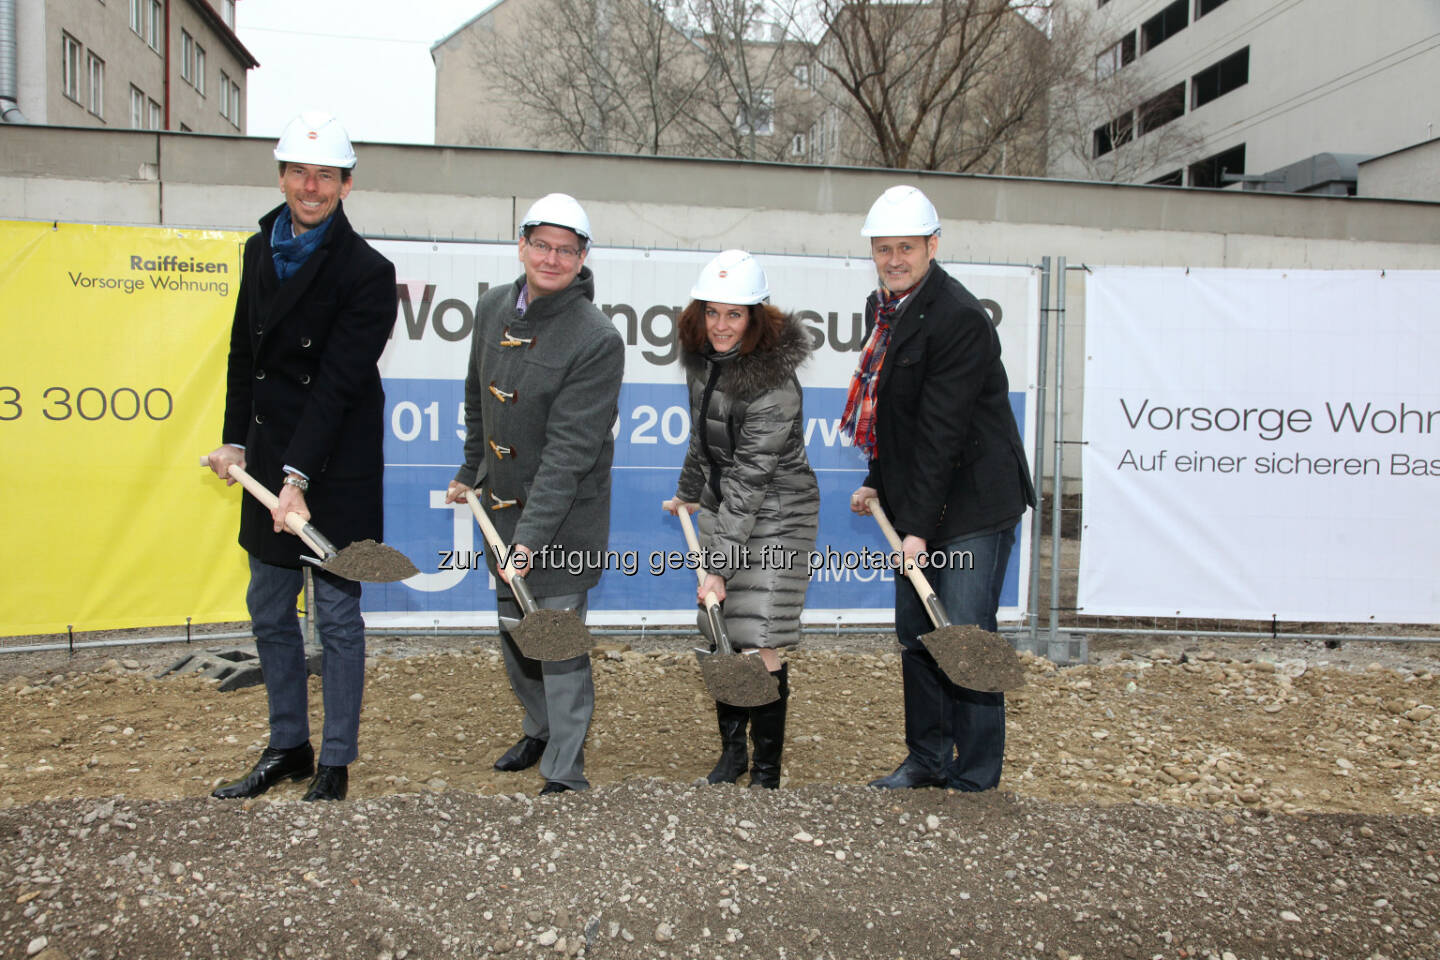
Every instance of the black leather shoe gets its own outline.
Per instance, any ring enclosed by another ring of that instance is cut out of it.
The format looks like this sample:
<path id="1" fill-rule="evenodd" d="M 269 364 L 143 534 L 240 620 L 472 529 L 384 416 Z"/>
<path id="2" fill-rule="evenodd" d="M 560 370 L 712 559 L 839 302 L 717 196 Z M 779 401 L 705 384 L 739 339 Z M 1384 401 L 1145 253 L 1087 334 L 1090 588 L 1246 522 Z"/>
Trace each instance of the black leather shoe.
<path id="1" fill-rule="evenodd" d="M 314 770 L 314 753 L 309 741 L 295 747 L 283 749 L 268 747 L 264 749 L 259 759 L 248 773 L 242 778 L 223 784 L 212 791 L 211 796 L 220 799 L 239 799 L 259 796 L 286 778 L 296 781 L 303 780 L 311 776 Z"/>
<path id="2" fill-rule="evenodd" d="M 538 763 L 549 741 L 523 736 L 494 763 L 494 768 L 499 771 L 510 772 L 525 770 Z"/>
<path id="3" fill-rule="evenodd" d="M 555 781 L 547 781 L 544 786 L 539 792 L 539 796 L 561 793 L 574 790 L 573 788 L 563 783 Z"/>
<path id="4" fill-rule="evenodd" d="M 314 778 L 302 799 L 305 802 L 345 800 L 348 788 L 348 766 L 331 766 L 322 764 L 317 767 Z"/>
<path id="5" fill-rule="evenodd" d="M 868 786 L 880 789 L 902 789 L 945 786 L 945 778 L 935 776 L 908 759 L 889 775 L 871 781 Z"/>

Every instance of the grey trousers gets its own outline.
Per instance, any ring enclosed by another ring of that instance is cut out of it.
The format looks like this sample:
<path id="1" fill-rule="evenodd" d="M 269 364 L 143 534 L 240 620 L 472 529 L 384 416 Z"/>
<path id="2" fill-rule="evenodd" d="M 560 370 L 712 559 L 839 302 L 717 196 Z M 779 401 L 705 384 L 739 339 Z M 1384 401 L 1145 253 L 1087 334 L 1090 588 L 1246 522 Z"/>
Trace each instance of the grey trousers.
<path id="1" fill-rule="evenodd" d="M 507 631 L 501 630 L 501 646 L 511 687 L 525 711 L 522 729 L 526 736 L 548 741 L 538 767 L 544 780 L 561 783 L 575 790 L 586 790 L 589 785 L 583 773 L 585 740 L 594 708 L 594 687 L 589 654 L 562 661 L 542 661 L 525 657 Z M 588 606 L 587 593 L 535 598 L 541 609 L 573 609 L 583 621 Z M 514 597 L 497 597 L 499 616 L 519 618 L 520 612 Z"/>
<path id="2" fill-rule="evenodd" d="M 252 556 L 250 560 L 251 578 L 246 596 L 268 698 L 271 748 L 291 748 L 309 741 L 307 662 L 296 610 L 296 600 L 303 587 L 303 571 L 264 563 Z M 365 632 L 360 607 L 361 585 L 315 569 L 313 606 L 323 650 L 322 687 L 324 702 L 323 738 L 318 763 L 333 766 L 347 765 L 356 759 L 365 667 Z"/>

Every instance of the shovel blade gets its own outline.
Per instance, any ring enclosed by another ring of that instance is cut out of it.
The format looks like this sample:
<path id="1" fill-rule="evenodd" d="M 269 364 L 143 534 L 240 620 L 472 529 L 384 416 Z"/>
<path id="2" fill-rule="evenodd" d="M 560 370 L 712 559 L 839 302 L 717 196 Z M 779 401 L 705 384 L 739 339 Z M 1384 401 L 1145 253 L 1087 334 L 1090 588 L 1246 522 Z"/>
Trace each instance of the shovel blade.
<path id="1" fill-rule="evenodd" d="M 775 702 L 779 697 L 778 680 L 767 671 L 762 660 L 756 655 L 708 653 L 699 657 L 701 672 L 710 696 L 717 701 L 738 707 L 756 707 Z"/>
<path id="2" fill-rule="evenodd" d="M 983 692 L 1003 692 L 1021 686 L 1026 683 L 1023 668 L 1013 649 L 1000 635 L 972 626 L 947 626 L 923 635 L 921 639 L 941 670 L 957 686 Z"/>
<path id="3" fill-rule="evenodd" d="M 565 609 L 558 610 L 538 609 L 523 618 L 510 632 L 521 652 L 528 658 L 545 661 L 564 661 L 588 654 L 594 642 L 584 624 L 573 610 Z"/>

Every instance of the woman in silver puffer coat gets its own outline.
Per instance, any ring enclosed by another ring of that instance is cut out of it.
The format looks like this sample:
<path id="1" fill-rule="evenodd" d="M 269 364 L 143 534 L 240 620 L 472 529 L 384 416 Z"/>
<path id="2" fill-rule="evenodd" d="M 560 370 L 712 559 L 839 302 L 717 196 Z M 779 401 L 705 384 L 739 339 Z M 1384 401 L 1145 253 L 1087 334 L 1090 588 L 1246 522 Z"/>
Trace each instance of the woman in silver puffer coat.
<path id="1" fill-rule="evenodd" d="M 787 665 L 782 664 L 777 649 L 799 643 L 799 625 L 818 526 L 819 492 L 804 446 L 802 390 L 795 372 L 810 352 L 810 338 L 797 319 L 767 303 L 769 292 L 764 272 L 747 252 L 730 249 L 705 266 L 677 326 L 691 403 L 691 438 L 674 499 L 664 505 L 669 512 L 698 509 L 702 551 L 708 576 L 696 593 L 700 602 L 712 590 L 722 601 L 728 635 L 736 650 L 758 655 L 779 683 L 780 699 L 762 707 L 742 708 L 716 702 L 723 754 L 707 778 L 710 783 L 735 782 L 749 764 L 746 727 L 754 747 L 750 786 L 778 788 L 789 690 Z"/>

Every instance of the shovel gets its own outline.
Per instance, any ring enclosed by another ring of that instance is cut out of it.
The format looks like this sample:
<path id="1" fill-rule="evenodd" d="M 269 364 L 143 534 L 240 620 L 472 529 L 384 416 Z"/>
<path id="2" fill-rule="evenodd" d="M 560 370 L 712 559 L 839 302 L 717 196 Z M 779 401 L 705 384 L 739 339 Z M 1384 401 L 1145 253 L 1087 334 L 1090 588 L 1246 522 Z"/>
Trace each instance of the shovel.
<path id="1" fill-rule="evenodd" d="M 731 648 L 717 595 L 712 591 L 706 594 L 700 623 L 702 631 L 715 647 L 714 652 L 695 647 L 703 679 L 712 698 L 737 707 L 759 707 L 780 699 L 778 683 L 758 656 L 737 654 Z M 701 553 L 689 512 L 682 506 L 677 510 L 689 550 L 698 557 Z M 703 565 L 696 564 L 697 580 L 702 586 L 708 574 Z"/>
<path id="2" fill-rule="evenodd" d="M 380 583 L 400 581 L 417 574 L 418 570 L 404 554 L 384 544 L 367 539 L 349 545 L 340 551 L 311 524 L 298 514 L 290 511 L 285 518 L 286 526 L 302 540 L 317 556 L 301 556 L 301 559 L 337 576 L 354 581 Z M 279 498 L 236 463 L 229 466 L 229 475 L 271 511 L 278 506 Z M 201 456 L 201 466 L 209 467 L 208 457 Z"/>
<path id="3" fill-rule="evenodd" d="M 920 638 L 943 672 L 955 685 L 983 692 L 1001 692 L 1023 685 L 1025 678 L 1017 656 L 1008 643 L 997 634 L 972 625 L 959 627 L 952 625 L 932 587 L 913 560 L 904 560 L 905 574 L 911 581 L 936 629 Z M 869 502 L 870 511 L 893 550 L 898 554 L 902 553 L 901 541 L 877 500 L 872 498 Z"/>
<path id="4" fill-rule="evenodd" d="M 592 648 L 592 640 L 584 624 L 572 609 L 553 610 L 539 609 L 523 576 L 513 575 L 508 583 L 522 612 L 522 618 L 499 617 L 500 625 L 515 641 L 521 652 L 528 658 L 545 661 L 569 660 L 587 653 Z M 496 558 L 497 569 L 508 555 L 507 548 L 473 490 L 466 490 L 465 498 L 482 530 L 487 543 Z"/>

